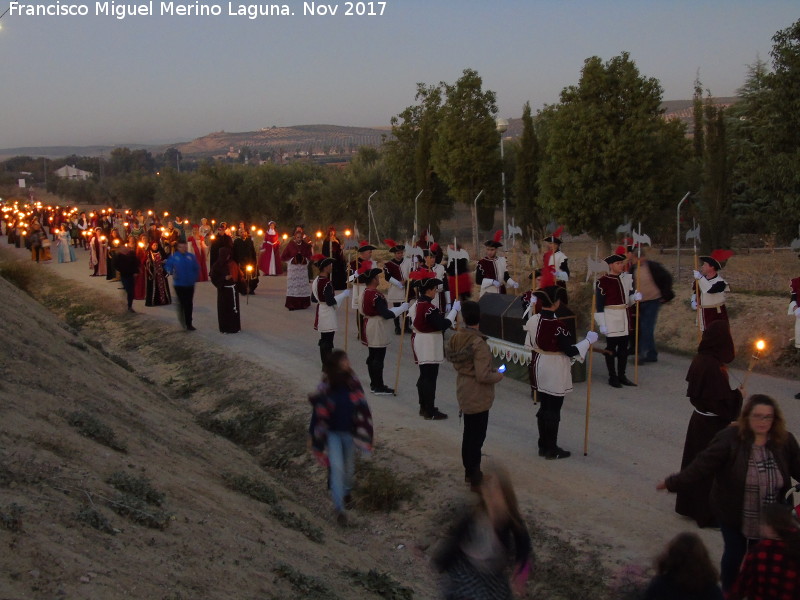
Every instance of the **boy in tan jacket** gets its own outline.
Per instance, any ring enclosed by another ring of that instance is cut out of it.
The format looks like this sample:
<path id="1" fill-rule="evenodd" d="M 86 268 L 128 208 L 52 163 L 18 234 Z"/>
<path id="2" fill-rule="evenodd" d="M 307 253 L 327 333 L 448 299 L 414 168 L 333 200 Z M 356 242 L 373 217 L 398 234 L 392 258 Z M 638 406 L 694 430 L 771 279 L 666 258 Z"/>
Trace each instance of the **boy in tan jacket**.
<path id="1" fill-rule="evenodd" d="M 447 357 L 453 364 L 457 372 L 457 398 L 464 421 L 464 428 L 462 442 L 462 459 L 465 470 L 465 482 L 470 483 L 472 490 L 477 490 L 482 478 L 480 467 L 482 447 L 486 436 L 489 412 L 494 400 L 494 385 L 503 379 L 503 375 L 492 368 L 492 359 L 486 337 L 479 332 L 480 308 L 477 302 L 467 301 L 462 304 L 461 313 L 466 327 L 455 333 L 449 341 L 447 348 Z"/>

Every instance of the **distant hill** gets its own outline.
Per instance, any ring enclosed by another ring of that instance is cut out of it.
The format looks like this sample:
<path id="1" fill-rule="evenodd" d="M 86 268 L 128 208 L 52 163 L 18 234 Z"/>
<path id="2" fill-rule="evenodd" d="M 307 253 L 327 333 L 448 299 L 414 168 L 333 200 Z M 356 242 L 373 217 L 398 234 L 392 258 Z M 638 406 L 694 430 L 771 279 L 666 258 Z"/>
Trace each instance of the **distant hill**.
<path id="1" fill-rule="evenodd" d="M 250 132 L 214 132 L 190 141 L 159 145 L 123 144 L 104 146 L 70 146 L 24 147 L 0 149 L 0 160 L 18 156 L 28 156 L 58 158 L 71 155 L 86 156 L 108 155 L 115 148 L 146 149 L 156 155 L 171 147 L 177 148 L 185 158 L 208 158 L 238 155 L 240 149 L 247 147 L 256 152 L 268 154 L 278 157 L 282 155 L 305 156 L 334 160 L 340 156 L 345 161 L 362 146 L 379 147 L 386 138 L 391 137 L 391 128 L 352 127 L 319 124 L 266 128 Z M 692 122 L 692 100 L 674 100 L 662 102 L 667 119 L 679 119 L 690 127 Z M 521 118 L 511 118 L 506 138 L 520 137 L 522 130 Z M 737 97 L 722 97 L 712 99 L 715 106 L 730 106 L 737 101 Z"/>
<path id="2" fill-rule="evenodd" d="M 116 148 L 126 147 L 132 150 L 144 149 L 150 150 L 156 146 L 137 144 L 117 144 L 112 145 L 72 146 L 37 146 L 0 149 L 0 160 L 5 160 L 14 157 L 19 156 L 42 157 L 50 159 L 54 159 L 72 155 L 81 156 L 107 156 Z"/>
<path id="3" fill-rule="evenodd" d="M 349 127 L 330 125 L 303 125 L 287 127 L 271 127 L 252 132 L 241 132 L 235 133 L 222 131 L 209 134 L 186 143 L 173 145 L 186 157 L 218 157 L 233 153 L 238 154 L 239 148 L 248 147 L 253 151 L 267 153 L 316 156 L 348 156 L 363 146 L 377 147 L 382 144 L 385 137 L 391 135 L 389 127 L 383 128 Z"/>

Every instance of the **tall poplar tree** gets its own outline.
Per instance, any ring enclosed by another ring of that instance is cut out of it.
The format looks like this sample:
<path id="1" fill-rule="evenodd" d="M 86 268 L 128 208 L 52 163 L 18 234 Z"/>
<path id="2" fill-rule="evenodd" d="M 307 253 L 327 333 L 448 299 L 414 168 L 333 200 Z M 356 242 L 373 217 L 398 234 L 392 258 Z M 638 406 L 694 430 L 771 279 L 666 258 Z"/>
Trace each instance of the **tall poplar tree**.
<path id="1" fill-rule="evenodd" d="M 413 218 L 414 200 L 418 193 L 422 191 L 418 204 L 419 233 L 430 227 L 435 238 L 439 236 L 439 222 L 451 216 L 453 203 L 447 192 L 447 188 L 434 169 L 431 158 L 433 142 L 436 136 L 442 101 L 442 89 L 438 86 L 428 86 L 419 82 L 416 97 L 418 104 L 409 107 L 391 119 L 393 138 L 385 143 L 384 156 L 390 176 L 391 196 L 396 206 L 402 207 L 403 211 L 395 211 L 395 219 L 401 229 L 410 229 Z M 398 212 L 405 215 L 405 222 L 398 221 Z"/>
<path id="2" fill-rule="evenodd" d="M 539 192 L 538 178 L 542 157 L 538 138 L 534 126 L 534 122 L 531 112 L 530 103 L 526 101 L 522 116 L 523 130 L 520 138 L 517 156 L 517 166 L 514 184 L 515 198 L 515 215 L 517 224 L 530 234 L 543 227 L 546 221 L 538 202 Z"/>
<path id="3" fill-rule="evenodd" d="M 496 97 L 494 92 L 482 89 L 482 80 L 476 71 L 467 68 L 460 79 L 453 85 L 441 83 L 446 98 L 439 113 L 440 118 L 432 148 L 431 160 L 435 171 L 448 186 L 450 195 L 455 201 L 470 205 L 481 190 L 485 190 L 479 202 L 478 221 L 481 229 L 490 229 L 493 224 L 495 208 L 502 203 L 500 188 L 501 175 L 500 138 L 496 128 L 495 118 L 497 114 Z"/>
<path id="4" fill-rule="evenodd" d="M 568 229 L 574 232 L 584 231 L 610 241 L 617 225 L 626 217 L 646 222 L 648 217 L 674 198 L 672 184 L 688 154 L 683 125 L 677 121 L 665 121 L 661 107 L 662 89 L 657 79 L 642 76 L 626 52 L 606 62 L 595 56 L 585 60 L 579 83 L 562 90 L 560 102 L 548 111 L 547 145 L 540 178 L 543 202 Z"/>

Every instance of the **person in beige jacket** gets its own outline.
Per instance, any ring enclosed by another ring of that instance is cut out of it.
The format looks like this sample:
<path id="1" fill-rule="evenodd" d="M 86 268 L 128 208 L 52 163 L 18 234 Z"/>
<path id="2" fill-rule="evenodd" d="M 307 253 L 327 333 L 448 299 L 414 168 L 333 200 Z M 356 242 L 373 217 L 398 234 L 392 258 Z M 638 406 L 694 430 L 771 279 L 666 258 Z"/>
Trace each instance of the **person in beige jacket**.
<path id="1" fill-rule="evenodd" d="M 447 355 L 457 372 L 457 399 L 464 421 L 464 428 L 462 442 L 462 460 L 465 471 L 465 481 L 470 484 L 473 490 L 477 490 L 482 480 L 481 466 L 481 453 L 487 430 L 489 412 L 494 400 L 494 385 L 503 379 L 503 375 L 492 367 L 492 359 L 486 337 L 479 332 L 480 308 L 477 302 L 467 301 L 462 304 L 461 311 L 466 327 L 455 333 L 449 341 Z"/>

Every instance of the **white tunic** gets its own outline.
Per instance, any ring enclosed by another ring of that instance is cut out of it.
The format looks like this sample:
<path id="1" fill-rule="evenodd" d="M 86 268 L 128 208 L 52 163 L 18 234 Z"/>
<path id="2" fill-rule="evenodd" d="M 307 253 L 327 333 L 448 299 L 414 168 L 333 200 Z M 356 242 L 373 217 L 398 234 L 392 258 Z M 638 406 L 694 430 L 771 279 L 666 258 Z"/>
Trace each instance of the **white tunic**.
<path id="1" fill-rule="evenodd" d="M 541 319 L 541 314 L 535 314 L 523 326 L 526 332 L 525 347 L 533 350 L 536 354 L 533 359 L 532 366 L 535 371 L 535 376 L 538 390 L 545 394 L 556 396 L 562 396 L 573 391 L 571 372 L 571 359 L 561 352 L 543 352 L 536 343 L 537 334 Z"/>
<path id="2" fill-rule="evenodd" d="M 444 362 L 444 339 L 441 331 L 427 333 L 418 331 L 413 325 L 416 317 L 418 304 L 415 302 L 409 309 L 408 314 L 412 324 L 412 348 L 416 364 L 439 364 Z"/>
<path id="3" fill-rule="evenodd" d="M 338 331 L 338 325 L 336 311 L 339 305 L 329 306 L 323 298 L 317 298 L 316 293 L 318 289 L 318 284 L 319 276 L 317 276 L 312 283 L 312 297 L 317 301 L 316 316 L 316 320 L 315 329 L 321 333 L 334 332 Z"/>

